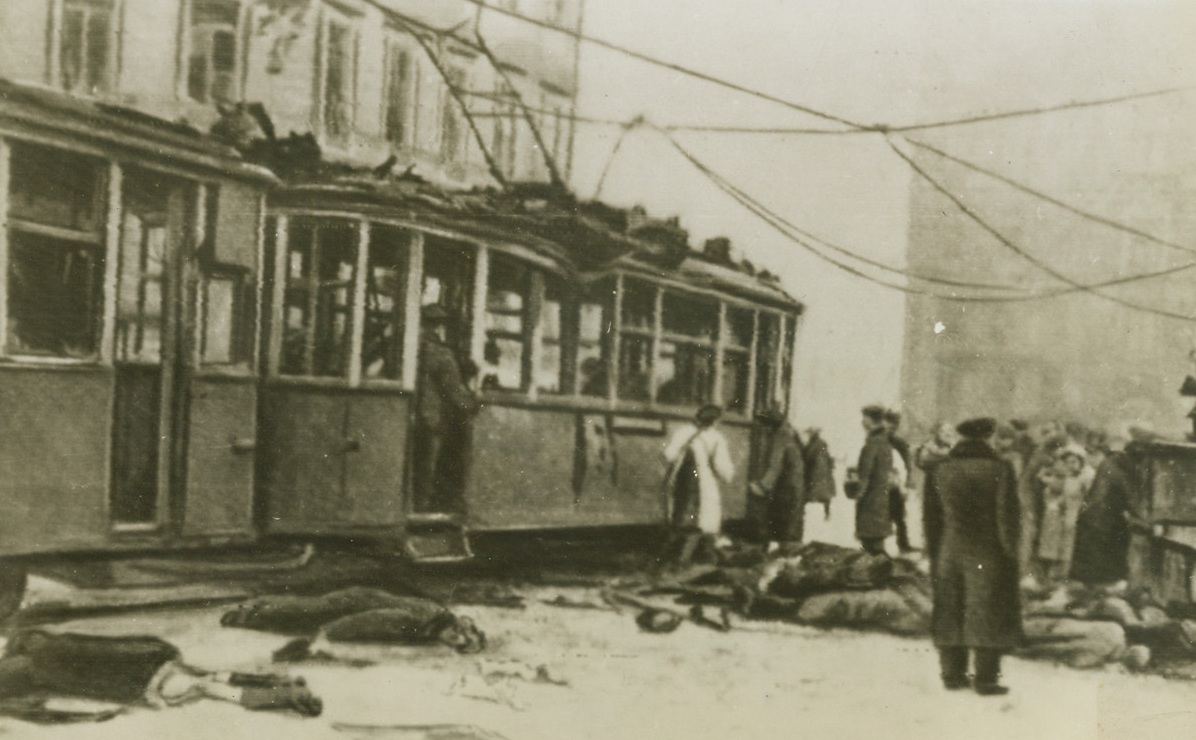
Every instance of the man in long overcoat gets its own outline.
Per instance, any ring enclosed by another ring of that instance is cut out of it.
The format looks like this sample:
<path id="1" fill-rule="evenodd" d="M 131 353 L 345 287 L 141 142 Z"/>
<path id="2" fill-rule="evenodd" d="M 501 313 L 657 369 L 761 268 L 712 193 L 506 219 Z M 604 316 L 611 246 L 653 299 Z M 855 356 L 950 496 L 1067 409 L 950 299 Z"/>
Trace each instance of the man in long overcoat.
<path id="1" fill-rule="evenodd" d="M 799 433 L 788 421 L 785 412 L 778 406 L 773 406 L 758 415 L 758 420 L 772 432 L 766 468 L 760 477 L 749 484 L 750 492 L 766 502 L 763 526 L 765 538 L 769 543 L 801 543 L 804 533 L 805 477 L 803 446 Z"/>
<path id="2" fill-rule="evenodd" d="M 884 422 L 885 409 L 880 406 L 869 406 L 862 409 L 862 423 L 867 435 L 857 466 L 859 485 L 856 494 L 856 536 L 860 541 L 863 549 L 871 554 L 885 554 L 884 541 L 893 532 L 889 502 L 889 490 L 893 465 L 893 451 Z"/>
<path id="3" fill-rule="evenodd" d="M 1001 656 L 1018 645 L 1022 634 L 1018 584 L 1020 520 L 1016 477 L 1011 465 L 997 455 L 988 442 L 997 427 L 992 419 L 974 419 L 957 426 L 962 439 L 946 459 L 929 470 L 924 503 L 924 527 L 933 585 L 932 634 L 940 655 L 942 681 L 947 689 L 966 688 L 969 650 L 973 652 L 975 676 L 973 686 L 982 696 L 1008 693 L 999 683 Z"/>

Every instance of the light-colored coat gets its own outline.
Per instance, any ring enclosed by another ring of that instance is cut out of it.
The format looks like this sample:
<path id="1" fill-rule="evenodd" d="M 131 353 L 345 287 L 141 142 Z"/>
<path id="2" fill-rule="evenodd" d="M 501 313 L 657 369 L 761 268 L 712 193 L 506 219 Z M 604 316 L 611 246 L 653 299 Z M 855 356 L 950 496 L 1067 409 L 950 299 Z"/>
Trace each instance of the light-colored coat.
<path id="1" fill-rule="evenodd" d="M 721 530 L 722 515 L 720 483 L 728 483 L 734 478 L 734 469 L 725 437 L 713 426 L 699 431 L 696 425 L 690 423 L 682 426 L 674 432 L 664 450 L 664 459 L 669 466 L 667 491 L 671 489 L 687 446 L 692 448 L 699 490 L 697 525 L 702 532 L 715 535 Z"/>

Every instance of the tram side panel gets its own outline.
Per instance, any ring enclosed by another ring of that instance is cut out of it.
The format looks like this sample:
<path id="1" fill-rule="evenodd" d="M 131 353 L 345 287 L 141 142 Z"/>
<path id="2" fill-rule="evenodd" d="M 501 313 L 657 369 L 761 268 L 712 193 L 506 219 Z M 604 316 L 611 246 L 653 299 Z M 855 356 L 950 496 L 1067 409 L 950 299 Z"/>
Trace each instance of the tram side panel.
<path id="1" fill-rule="evenodd" d="M 0 519 L 0 554 L 21 554 L 103 546 L 108 530 L 107 503 L 109 442 L 112 421 L 113 385 L 111 370 L 95 368 L 48 369 L 7 368 L 0 371 L 0 497 L 5 513 Z"/>
<path id="2" fill-rule="evenodd" d="M 665 471 L 661 452 L 670 436 L 684 421 L 619 415 L 601 412 L 516 408 L 486 405 L 475 421 L 473 461 L 467 498 L 472 526 L 481 529 L 502 529 L 663 524 L 666 520 L 665 500 L 661 485 Z M 737 469 L 734 480 L 722 487 L 724 519 L 739 519 L 745 515 L 750 435 L 747 426 L 728 424 L 721 427 Z"/>

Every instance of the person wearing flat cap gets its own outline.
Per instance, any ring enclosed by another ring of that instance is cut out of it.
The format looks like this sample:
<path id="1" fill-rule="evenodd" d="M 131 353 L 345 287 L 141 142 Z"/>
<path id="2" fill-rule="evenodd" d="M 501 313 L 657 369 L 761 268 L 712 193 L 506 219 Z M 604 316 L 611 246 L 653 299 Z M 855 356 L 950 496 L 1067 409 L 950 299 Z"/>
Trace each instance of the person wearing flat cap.
<path id="1" fill-rule="evenodd" d="M 413 476 L 414 508 L 417 512 L 462 513 L 445 511 L 460 505 L 460 492 L 447 490 L 453 482 L 445 473 L 446 468 L 467 463 L 461 459 L 463 450 L 453 443 L 461 438 L 460 432 L 478 410 L 478 400 L 463 378 L 458 358 L 445 341 L 443 333 L 450 315 L 441 305 L 429 305 L 422 308 L 417 395 Z"/>
<path id="2" fill-rule="evenodd" d="M 885 555 L 884 542 L 893 532 L 889 500 L 889 488 L 892 480 L 894 453 L 884 421 L 885 407 L 873 405 L 861 409 L 862 424 L 866 434 L 865 444 L 860 453 L 854 477 L 846 488 L 847 496 L 856 500 L 855 524 L 856 536 L 865 552 L 876 555 Z"/>
<path id="3" fill-rule="evenodd" d="M 1001 695 L 1009 690 L 999 683 L 1001 656 L 1019 645 L 1022 630 L 1018 583 L 1020 522 L 1016 474 L 1008 461 L 1001 459 L 988 442 L 997 429 L 994 419 L 980 418 L 963 422 L 956 428 L 962 438 L 945 459 L 928 470 L 923 511 L 925 539 L 930 560 L 933 589 L 932 635 L 940 656 L 941 677 L 945 687 L 951 690 L 972 687 L 980 695 Z M 969 651 L 973 660 L 974 680 L 968 680 Z"/>
<path id="4" fill-rule="evenodd" d="M 799 433 L 788 421 L 787 415 L 779 405 L 775 404 L 757 415 L 757 420 L 769 436 L 767 467 L 760 477 L 749 483 L 749 491 L 762 505 L 761 537 L 769 543 L 770 550 L 784 543 L 797 544 L 802 541 L 804 532 L 805 481 L 804 446 Z"/>

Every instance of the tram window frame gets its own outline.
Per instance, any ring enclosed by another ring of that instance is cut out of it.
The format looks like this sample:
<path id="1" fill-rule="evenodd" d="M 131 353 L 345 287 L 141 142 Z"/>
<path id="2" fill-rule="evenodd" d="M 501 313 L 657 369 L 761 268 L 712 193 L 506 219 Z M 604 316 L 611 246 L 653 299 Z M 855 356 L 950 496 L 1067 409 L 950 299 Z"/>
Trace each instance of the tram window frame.
<path id="1" fill-rule="evenodd" d="M 775 403 L 779 403 L 781 399 L 777 398 L 778 376 L 779 369 L 777 363 L 784 319 L 784 315 L 776 312 L 768 311 L 759 311 L 756 329 L 756 356 L 754 362 L 756 368 L 755 385 L 753 393 L 753 413 L 759 413 L 767 410 Z"/>
<path id="2" fill-rule="evenodd" d="M 748 405 L 751 399 L 752 367 L 752 347 L 755 340 L 756 312 L 752 307 L 724 302 L 725 308 L 724 326 L 726 330 L 721 341 L 722 351 L 722 371 L 720 376 L 719 401 L 728 415 L 746 416 L 749 412 Z M 735 370 L 734 376 L 727 370 L 733 366 Z"/>
<path id="3" fill-rule="evenodd" d="M 350 380 L 355 295 L 356 291 L 358 250 L 362 248 L 358 222 L 340 219 L 291 218 L 288 225 L 287 244 L 279 247 L 285 248 L 284 273 L 280 278 L 284 281 L 281 323 L 275 330 L 283 332 L 281 353 L 278 359 L 278 375 L 285 377 L 346 381 Z M 348 277 L 338 274 L 334 280 L 324 280 L 321 271 L 311 267 L 323 261 L 325 247 L 321 243 L 321 234 L 342 229 L 352 235 L 346 245 L 347 255 L 339 261 L 342 266 L 347 265 L 350 271 Z M 344 321 L 338 332 L 339 340 L 329 343 L 321 343 L 320 324 L 334 324 L 341 315 Z M 294 329 L 302 330 L 302 354 L 297 357 L 301 365 L 290 364 L 295 356 L 288 346 L 288 336 Z M 324 295 L 337 295 L 332 291 L 345 291 L 344 300 L 329 307 L 324 302 Z M 296 241 L 301 233 L 307 236 L 306 253 L 296 249 Z M 292 326 L 292 309 L 299 309 L 299 324 Z M 292 301 L 292 294 L 303 302 Z"/>
<path id="4" fill-rule="evenodd" d="M 361 370 L 361 383 L 366 384 L 397 383 L 402 381 L 404 366 L 415 359 L 405 357 L 405 342 L 408 307 L 409 274 L 411 269 L 413 233 L 407 229 L 387 223 L 371 223 L 366 259 L 365 284 L 362 294 L 365 302 L 362 313 Z M 371 374 L 376 361 L 369 361 L 367 354 L 370 350 L 371 330 L 382 326 L 384 332 L 389 329 L 390 347 L 383 349 L 381 373 Z M 393 292 L 388 295 L 393 304 L 388 311 L 371 307 L 371 302 L 384 296 L 384 292 L 378 288 L 376 268 L 393 269 Z M 394 261 L 383 266 L 380 259 L 384 250 L 393 251 Z"/>
<path id="5" fill-rule="evenodd" d="M 654 354 L 657 341 L 657 298 L 660 288 L 650 281 L 628 278 L 622 281 L 619 313 L 618 354 L 616 373 L 616 398 L 620 401 L 649 404 L 652 400 L 655 370 Z M 634 378 L 629 374 L 631 361 L 637 365 Z"/>
<path id="6" fill-rule="evenodd" d="M 720 337 L 720 300 L 678 290 L 664 289 L 660 303 L 661 312 L 660 321 L 661 330 L 654 356 L 656 363 L 652 375 L 654 402 L 658 405 L 690 408 L 713 402 L 719 391 L 717 387 L 718 371 L 716 367 Z M 670 395 L 668 383 L 674 383 L 673 388 L 684 388 L 684 383 L 693 386 L 698 382 L 695 377 L 703 361 L 706 366 L 705 388 L 697 388 L 696 394 Z M 683 356 L 687 356 L 686 366 L 691 367 L 693 375 L 686 380 L 681 373 Z M 667 378 L 663 377 L 662 371 L 671 362 L 674 374 Z"/>
<path id="7" fill-rule="evenodd" d="M 534 362 L 535 366 L 534 381 L 537 393 L 554 396 L 573 395 L 574 365 L 576 361 L 569 350 L 577 341 L 574 313 L 575 299 L 571 298 L 568 283 L 559 276 L 546 272 L 541 279 L 542 295 L 538 300 L 537 329 L 540 339 Z M 546 378 L 555 382 L 555 387 L 540 384 Z M 551 319 L 555 306 L 555 322 Z M 554 322 L 554 331 L 550 332 L 550 326 Z"/>
<path id="8" fill-rule="evenodd" d="M 197 250 L 199 270 L 196 313 L 196 359 L 201 369 L 248 372 L 252 369 L 257 310 L 254 267 L 221 259 L 239 253 L 221 241 L 245 238 L 255 245 L 253 252 L 256 261 L 257 226 L 259 215 L 255 210 L 249 222 L 233 220 L 230 226 L 221 207 L 224 192 L 219 184 L 208 184 L 203 191 L 202 238 Z M 213 302 L 213 286 L 224 283 L 229 284 L 226 331 L 215 335 L 210 334 Z M 223 354 L 209 353 L 213 338 L 219 339 Z M 247 222 L 254 226 L 250 233 L 237 233 L 236 226 L 244 227 Z"/>
<path id="9" fill-rule="evenodd" d="M 610 396 L 611 350 L 616 340 L 613 317 L 617 284 L 612 278 L 588 286 L 578 293 L 578 298 L 570 309 L 570 323 L 574 325 L 572 341 L 568 352 L 573 358 L 574 367 L 570 376 L 571 393 L 582 398 L 607 400 Z M 597 337 L 590 336 L 587 325 L 596 314 L 597 320 Z M 598 360 L 592 375 L 586 376 L 586 363 L 592 359 Z M 597 311 L 587 310 L 587 307 L 597 307 Z"/>
<path id="10" fill-rule="evenodd" d="M 492 252 L 489 257 L 483 324 L 482 390 L 500 392 L 527 392 L 532 382 L 531 334 L 534 322 L 539 320 L 538 313 L 533 311 L 538 273 L 534 267 L 514 256 L 499 252 Z M 496 280 L 510 280 L 501 292 L 508 296 L 519 296 L 519 305 L 502 306 L 496 303 Z M 512 363 L 506 350 L 518 346 L 517 366 Z M 514 383 L 503 381 L 516 366 L 517 379 Z"/>
<path id="11" fill-rule="evenodd" d="M 95 157 L 24 142 L 9 143 L 7 219 L 8 254 L 4 277 L 7 287 L 7 310 L 3 354 L 18 359 L 50 361 L 93 362 L 100 359 L 103 311 L 105 306 L 106 216 L 105 204 L 109 188 L 106 162 Z M 64 285 L 39 289 L 22 285 L 22 263 L 28 280 L 53 281 L 56 272 L 65 280 L 83 280 L 71 290 Z M 22 324 L 35 332 L 41 327 L 42 338 L 34 339 L 28 334 L 22 339 Z M 59 318 L 51 318 L 49 304 L 59 302 Z M 38 276 L 37 258 L 52 260 L 41 266 L 42 275 Z M 64 207 L 56 196 L 69 194 Z M 71 272 L 81 261 L 84 273 Z M 73 323 L 74 331 L 61 331 Z M 74 314 L 74 322 L 62 320 Z"/>

